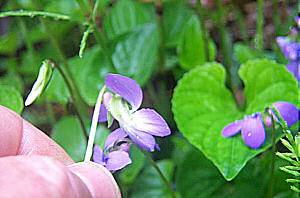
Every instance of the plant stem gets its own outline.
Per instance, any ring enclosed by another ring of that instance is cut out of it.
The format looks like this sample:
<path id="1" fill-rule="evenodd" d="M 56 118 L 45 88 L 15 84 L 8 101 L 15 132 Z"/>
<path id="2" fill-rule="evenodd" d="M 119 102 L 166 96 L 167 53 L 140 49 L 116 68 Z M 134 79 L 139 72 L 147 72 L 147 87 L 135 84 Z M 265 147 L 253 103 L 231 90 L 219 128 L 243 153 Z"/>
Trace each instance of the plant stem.
<path id="1" fill-rule="evenodd" d="M 263 47 L 264 49 L 263 36 L 263 32 L 264 18 L 263 14 L 264 4 L 264 0 L 257 0 L 257 22 L 256 29 L 255 42 L 257 50 L 260 53 L 257 53 L 262 55 Z"/>
<path id="2" fill-rule="evenodd" d="M 46 22 L 42 19 L 40 19 L 42 25 L 46 31 L 50 40 L 58 55 L 64 67 L 63 66 L 63 70 L 58 63 L 57 67 L 64 80 L 66 83 L 70 93 L 73 100 L 73 103 L 75 108 L 85 136 L 87 137 L 87 133 L 86 129 L 84 125 L 83 119 L 87 113 L 88 112 L 88 108 L 87 104 L 83 101 L 78 88 L 76 84 L 72 74 L 69 68 L 69 66 L 65 57 L 58 43 L 52 33 Z"/>
<path id="3" fill-rule="evenodd" d="M 79 57 L 81 58 L 83 57 L 83 53 L 86 46 L 87 39 L 89 35 L 93 29 L 94 28 L 93 25 L 89 25 L 91 26 L 88 26 L 87 30 L 84 32 L 82 37 L 79 51 Z"/>
<path id="4" fill-rule="evenodd" d="M 90 161 L 93 151 L 93 147 L 95 138 L 98 121 L 100 113 L 100 109 L 103 97 L 104 92 L 106 88 L 105 84 L 100 91 L 97 98 L 97 102 L 96 102 L 93 114 L 91 126 L 89 135 L 87 147 L 84 161 L 86 162 Z"/>
<path id="5" fill-rule="evenodd" d="M 160 169 L 150 155 L 137 145 L 133 142 L 131 140 L 131 143 L 135 146 L 143 153 L 145 157 L 147 157 L 151 164 L 156 170 L 159 174 L 162 179 L 166 185 L 168 189 L 168 190 L 173 198 L 176 198 L 176 196 L 171 186 L 166 178 L 163 174 Z"/>
<path id="6" fill-rule="evenodd" d="M 205 21 L 203 13 L 203 8 L 201 2 L 201 0 L 197 0 L 197 9 L 200 21 L 201 27 L 202 36 L 204 43 L 205 52 L 205 56 L 206 60 L 204 61 L 209 61 L 210 57 L 209 50 L 209 45 L 207 35 L 208 35 L 207 32 L 205 24 Z"/>
<path id="7" fill-rule="evenodd" d="M 111 71 L 116 73 L 117 71 L 114 64 L 112 60 L 112 56 L 107 46 L 106 45 L 105 38 L 102 32 L 98 28 L 95 21 L 96 20 L 96 16 L 98 8 L 100 4 L 100 2 L 101 1 L 97 0 L 96 1 L 94 5 L 94 8 L 91 17 L 91 25 L 93 25 L 94 31 L 94 35 L 97 41 L 101 47 L 104 54 L 104 55 L 108 61 L 110 65 L 111 69 Z"/>
<path id="8" fill-rule="evenodd" d="M 276 153 L 275 155 L 276 149 L 276 142 L 275 125 L 275 121 L 273 117 L 274 116 L 271 116 L 272 122 L 272 156 L 271 173 L 270 179 L 269 190 L 268 197 L 270 198 L 274 197 L 272 196 L 273 194 L 274 176 L 275 166 L 275 161 Z"/>
<path id="9" fill-rule="evenodd" d="M 232 3 L 232 8 L 235 16 L 237 20 L 237 22 L 239 26 L 240 32 L 241 30 L 242 37 L 245 43 L 249 43 L 249 39 L 247 29 L 245 25 L 244 20 L 242 16 L 241 12 L 237 6 L 235 5 L 233 0 L 231 1 Z"/>
<path id="10" fill-rule="evenodd" d="M 275 36 L 278 36 L 279 31 L 280 27 L 280 18 L 278 12 L 278 0 L 272 0 L 273 14 L 273 19 L 275 30 Z"/>
<path id="11" fill-rule="evenodd" d="M 15 11 L 11 11 L 1 12 L 0 14 L 0 18 L 11 16 L 17 16 L 34 17 L 39 16 L 53 18 L 56 20 L 66 20 L 75 22 L 79 23 L 78 22 L 86 25 L 87 23 L 87 21 L 83 21 L 76 19 L 73 18 L 67 15 L 55 13 L 43 11 L 33 11 L 21 10 L 17 10 Z"/>
<path id="12" fill-rule="evenodd" d="M 76 1 L 80 7 L 82 11 L 83 15 L 84 15 L 91 12 L 91 8 L 88 4 L 87 5 L 85 1 L 81 0 L 76 0 Z"/>

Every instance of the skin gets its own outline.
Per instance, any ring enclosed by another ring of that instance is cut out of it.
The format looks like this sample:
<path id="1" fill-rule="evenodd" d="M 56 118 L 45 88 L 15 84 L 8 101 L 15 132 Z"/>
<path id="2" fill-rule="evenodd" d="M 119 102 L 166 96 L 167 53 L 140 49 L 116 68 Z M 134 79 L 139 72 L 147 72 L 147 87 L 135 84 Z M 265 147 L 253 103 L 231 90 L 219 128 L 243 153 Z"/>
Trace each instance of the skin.
<path id="1" fill-rule="evenodd" d="M 43 198 L 50 197 L 63 198 L 68 197 L 81 198 L 79 197 L 94 198 L 116 198 L 121 197 L 118 186 L 110 172 L 101 165 L 91 162 L 85 162 L 75 163 L 62 148 L 46 135 L 42 132 L 23 119 L 16 113 L 0 105 L 0 193 L 1 197 L 9 198 L 20 197 L 26 198 L 37 197 Z"/>

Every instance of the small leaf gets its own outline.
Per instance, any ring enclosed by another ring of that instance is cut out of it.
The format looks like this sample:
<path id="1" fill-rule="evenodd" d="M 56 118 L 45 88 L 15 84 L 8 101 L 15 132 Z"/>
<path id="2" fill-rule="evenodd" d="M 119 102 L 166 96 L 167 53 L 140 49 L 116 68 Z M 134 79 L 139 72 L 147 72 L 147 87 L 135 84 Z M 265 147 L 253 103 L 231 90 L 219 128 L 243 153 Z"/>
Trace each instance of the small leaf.
<path id="1" fill-rule="evenodd" d="M 282 143 L 282 144 L 288 148 L 291 152 L 294 152 L 294 149 L 293 148 L 288 141 L 282 138 L 280 139 Z"/>
<path id="2" fill-rule="evenodd" d="M 184 25 L 184 30 L 183 37 L 179 46 L 179 62 L 181 66 L 185 69 L 190 69 L 195 67 L 196 66 L 204 64 L 207 60 L 207 58 L 205 52 L 205 48 L 200 23 L 197 17 L 193 15 L 189 20 L 185 26 Z M 208 44 L 209 54 L 210 56 L 208 60 L 213 61 L 215 57 L 215 51 L 216 49 L 213 42 L 210 40 L 208 40 Z"/>
<path id="3" fill-rule="evenodd" d="M 240 63 L 245 63 L 249 60 L 251 60 L 255 59 L 259 57 L 256 52 L 252 48 L 247 45 L 240 43 L 235 43 L 234 46 L 234 52 L 237 56 L 239 60 Z"/>
<path id="4" fill-rule="evenodd" d="M 48 84 L 52 76 L 54 64 L 51 60 L 47 59 L 48 60 L 43 61 L 42 65 L 41 65 L 37 79 L 34 84 L 30 92 L 25 101 L 25 106 L 29 106 L 31 104 L 41 95 Z"/>
<path id="5" fill-rule="evenodd" d="M 281 170 L 285 172 L 293 175 L 297 177 L 299 177 L 300 175 L 300 173 L 298 171 L 294 171 L 287 169 L 283 167 L 280 167 Z"/>
<path id="6" fill-rule="evenodd" d="M 0 85 L 0 105 L 2 105 L 14 111 L 19 114 L 22 112 L 24 106 L 23 105 L 23 100 L 21 95 L 20 94 L 14 87 L 5 85 Z"/>
<path id="7" fill-rule="evenodd" d="M 128 32 L 140 25 L 148 23 L 150 19 L 147 14 L 143 9 L 141 5 L 141 4 L 136 1 L 132 0 L 119 0 L 113 7 L 109 14 L 107 16 L 104 20 L 104 29 L 106 34 L 109 39 L 112 39 L 120 35 Z"/>
<path id="8" fill-rule="evenodd" d="M 149 78 L 155 66 L 156 66 L 158 50 L 158 36 L 157 25 L 154 23 L 149 23 L 141 27 L 119 39 L 114 47 L 112 58 L 116 68 L 119 73 L 123 75 L 128 76 L 134 79 L 141 85 L 145 83 Z"/>

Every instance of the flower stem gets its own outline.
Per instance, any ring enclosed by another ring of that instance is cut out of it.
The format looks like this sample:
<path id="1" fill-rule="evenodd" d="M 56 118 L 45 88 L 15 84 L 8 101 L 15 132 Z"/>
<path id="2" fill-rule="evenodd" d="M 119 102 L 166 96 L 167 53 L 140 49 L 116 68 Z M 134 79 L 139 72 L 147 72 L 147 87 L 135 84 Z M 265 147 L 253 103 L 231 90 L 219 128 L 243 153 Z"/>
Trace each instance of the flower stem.
<path id="1" fill-rule="evenodd" d="M 244 20 L 242 14 L 240 10 L 234 2 L 235 1 L 231 0 L 232 6 L 233 11 L 235 16 L 237 20 L 238 26 L 239 24 L 239 29 L 240 29 L 243 40 L 245 43 L 249 44 L 249 38 L 247 28 L 246 28 Z"/>
<path id="2" fill-rule="evenodd" d="M 173 198 L 176 198 L 175 192 L 173 190 L 170 184 L 166 178 L 163 174 L 160 169 L 150 155 L 137 145 L 133 142 L 131 140 L 131 143 L 135 146 L 143 153 L 145 157 L 147 157 L 151 164 L 156 170 L 159 174 L 162 179 L 166 185 L 168 189 L 168 190 Z"/>
<path id="3" fill-rule="evenodd" d="M 276 141 L 275 126 L 275 122 L 273 116 L 271 116 L 272 122 L 272 156 L 271 173 L 270 179 L 269 190 L 268 197 L 271 198 L 272 198 L 273 191 L 274 179 L 275 163 L 275 159 L 276 153 L 275 155 L 276 149 Z"/>
<path id="4" fill-rule="evenodd" d="M 106 88 L 105 84 L 100 91 L 98 95 L 94 110 L 92 120 L 89 136 L 88 141 L 85 157 L 84 161 L 86 162 L 90 161 L 93 152 L 93 148 L 95 137 L 98 121 L 100 113 L 100 109 L 103 97 L 104 92 Z"/>
<path id="5" fill-rule="evenodd" d="M 264 4 L 264 0 L 258 0 L 257 6 L 257 19 L 256 30 L 255 41 L 256 47 L 260 55 L 262 53 L 264 45 L 263 40 L 263 32 L 264 18 L 263 14 Z"/>
<path id="6" fill-rule="evenodd" d="M 275 32 L 275 36 L 278 36 L 279 31 L 280 27 L 280 19 L 278 11 L 278 0 L 272 0 L 273 13 L 273 17 Z"/>

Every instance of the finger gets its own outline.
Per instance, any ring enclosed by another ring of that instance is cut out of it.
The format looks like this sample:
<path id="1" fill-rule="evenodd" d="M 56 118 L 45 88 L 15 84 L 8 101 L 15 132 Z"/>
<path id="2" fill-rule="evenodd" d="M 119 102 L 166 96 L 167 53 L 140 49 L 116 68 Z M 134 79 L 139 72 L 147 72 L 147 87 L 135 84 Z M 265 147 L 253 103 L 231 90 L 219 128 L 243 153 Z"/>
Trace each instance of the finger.
<path id="1" fill-rule="evenodd" d="M 100 165 L 93 162 L 79 162 L 81 163 L 76 163 L 68 166 L 70 170 L 80 178 L 86 185 L 90 191 L 93 196 L 93 197 L 110 198 L 121 198 L 121 194 L 117 184 L 112 175 L 107 169 Z"/>
<path id="2" fill-rule="evenodd" d="M 63 198 L 68 197 L 86 197 L 88 198 L 92 196 L 84 183 L 64 165 L 58 161 L 46 156 L 10 156 L 6 157 L 0 158 L 0 191 L 1 197 L 18 197 L 22 196 L 23 198 L 38 197 L 42 198 L 51 197 Z"/>
<path id="3" fill-rule="evenodd" d="M 116 198 L 121 197 L 120 192 L 111 174 L 102 166 L 92 163 L 80 163 L 72 165 L 68 168 L 58 161 L 46 156 L 12 156 L 0 158 L 0 191 L 1 197 L 18 197 L 22 196 L 23 198 L 32 197 L 38 197 L 42 198 L 47 197 L 56 197 L 60 198 L 71 197 L 78 198 L 83 197 L 90 198 L 88 197 L 99 198 Z"/>
<path id="4" fill-rule="evenodd" d="M 0 157 L 14 155 L 45 155 L 53 157 L 58 160 L 65 164 L 69 164 L 74 163 L 73 161 L 63 149 L 50 138 L 42 132 L 23 119 L 17 114 L 11 110 L 0 105 Z"/>

